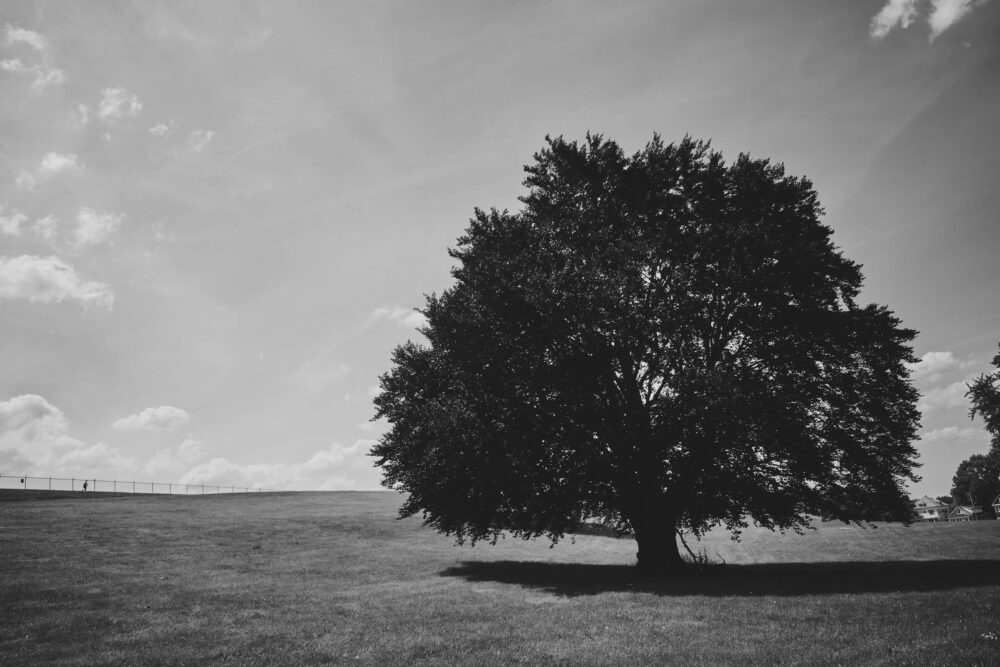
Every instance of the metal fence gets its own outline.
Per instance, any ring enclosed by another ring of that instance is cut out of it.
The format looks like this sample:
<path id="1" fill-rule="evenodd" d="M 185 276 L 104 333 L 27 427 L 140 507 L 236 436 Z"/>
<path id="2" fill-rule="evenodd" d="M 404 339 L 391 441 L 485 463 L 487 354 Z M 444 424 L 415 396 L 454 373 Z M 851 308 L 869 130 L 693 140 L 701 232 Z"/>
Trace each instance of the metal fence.
<path id="1" fill-rule="evenodd" d="M 66 478 L 0 474 L 0 489 L 15 489 L 37 491 L 65 491 L 133 494 L 159 494 L 192 495 L 273 492 L 278 490 L 262 488 L 175 483 L 110 480 L 91 478 Z"/>

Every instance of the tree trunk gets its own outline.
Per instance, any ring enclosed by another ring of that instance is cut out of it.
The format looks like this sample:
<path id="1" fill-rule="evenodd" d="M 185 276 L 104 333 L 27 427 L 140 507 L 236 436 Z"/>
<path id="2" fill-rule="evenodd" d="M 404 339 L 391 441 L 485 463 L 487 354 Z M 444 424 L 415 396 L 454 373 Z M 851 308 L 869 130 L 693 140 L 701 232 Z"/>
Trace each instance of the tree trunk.
<path id="1" fill-rule="evenodd" d="M 659 515 L 653 510 L 647 510 L 644 516 L 631 522 L 638 548 L 637 563 L 641 574 L 645 576 L 655 576 L 677 571 L 684 565 L 678 547 L 673 517 Z"/>

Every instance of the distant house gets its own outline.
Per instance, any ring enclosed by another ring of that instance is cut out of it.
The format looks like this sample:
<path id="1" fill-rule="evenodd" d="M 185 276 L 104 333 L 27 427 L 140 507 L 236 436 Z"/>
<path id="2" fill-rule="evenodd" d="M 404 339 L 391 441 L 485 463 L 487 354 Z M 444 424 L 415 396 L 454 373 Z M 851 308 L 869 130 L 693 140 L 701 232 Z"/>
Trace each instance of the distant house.
<path id="1" fill-rule="evenodd" d="M 925 496 L 914 501 L 914 510 L 917 520 L 924 521 L 942 521 L 949 519 L 949 507 L 937 499 Z"/>
<path id="2" fill-rule="evenodd" d="M 948 516 L 948 521 L 968 521 L 981 519 L 986 517 L 981 506 L 973 505 L 959 505 L 952 508 Z"/>

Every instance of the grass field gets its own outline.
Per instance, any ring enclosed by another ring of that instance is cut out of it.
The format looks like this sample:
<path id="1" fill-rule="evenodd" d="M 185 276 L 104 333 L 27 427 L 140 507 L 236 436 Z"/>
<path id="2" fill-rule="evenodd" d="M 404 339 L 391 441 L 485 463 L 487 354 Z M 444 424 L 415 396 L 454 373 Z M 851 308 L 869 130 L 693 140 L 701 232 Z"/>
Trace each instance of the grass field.
<path id="1" fill-rule="evenodd" d="M 583 535 L 550 549 L 547 542 L 506 540 L 495 546 L 459 547 L 413 520 L 395 520 L 399 497 L 391 493 L 282 493 L 211 496 L 74 497 L 0 504 L 0 664 L 305 664 L 355 662 L 385 664 L 470 664 L 547 663 L 1000 665 L 1000 521 L 855 529 L 827 523 L 803 535 L 750 531 L 740 544 L 714 534 L 698 546 L 729 563 L 654 583 L 635 577 L 633 541 Z"/>

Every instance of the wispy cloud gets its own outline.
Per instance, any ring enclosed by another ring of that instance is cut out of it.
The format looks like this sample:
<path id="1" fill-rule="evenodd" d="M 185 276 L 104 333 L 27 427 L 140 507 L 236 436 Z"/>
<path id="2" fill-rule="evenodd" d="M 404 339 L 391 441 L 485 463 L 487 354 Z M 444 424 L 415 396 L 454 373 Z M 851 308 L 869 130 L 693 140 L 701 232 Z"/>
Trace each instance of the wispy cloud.
<path id="1" fill-rule="evenodd" d="M 15 185 L 20 189 L 29 191 L 33 190 L 36 184 L 36 178 L 29 172 L 25 170 L 21 170 L 15 180 Z"/>
<path id="2" fill-rule="evenodd" d="M 215 132 L 210 130 L 196 130 L 191 133 L 192 145 L 192 151 L 199 154 L 215 136 Z"/>
<path id="3" fill-rule="evenodd" d="M 39 173 L 47 175 L 54 175 L 64 171 L 79 168 L 76 154 L 69 153 L 65 154 L 50 152 L 45 155 L 42 160 L 39 167 Z"/>
<path id="4" fill-rule="evenodd" d="M 172 132 L 176 125 L 175 121 L 171 121 L 169 124 L 161 122 L 154 126 L 149 128 L 149 132 L 155 136 L 162 137 Z"/>
<path id="5" fill-rule="evenodd" d="M 6 41 L 7 45 L 22 43 L 27 45 L 38 51 L 45 51 L 48 46 L 47 40 L 40 33 L 27 29 L 15 27 L 8 23 L 5 27 Z"/>
<path id="6" fill-rule="evenodd" d="M 367 453 L 375 443 L 369 439 L 362 439 L 349 446 L 334 442 L 328 449 L 319 451 L 306 461 L 297 463 L 249 464 L 238 464 L 221 457 L 212 459 L 191 469 L 179 482 L 186 484 L 223 484 L 256 488 L 299 490 L 379 489 L 380 473 Z"/>
<path id="7" fill-rule="evenodd" d="M 918 409 L 924 412 L 937 409 L 948 408 L 967 407 L 969 404 L 966 395 L 968 388 L 967 380 L 961 380 L 943 387 L 937 387 L 924 391 L 918 403 Z"/>
<path id="8" fill-rule="evenodd" d="M 932 41 L 944 31 L 959 21 L 977 4 L 976 0 L 932 0 L 932 9 L 927 21 L 931 29 L 930 40 Z"/>
<path id="9" fill-rule="evenodd" d="M 35 76 L 31 84 L 32 91 L 40 92 L 49 86 L 61 84 L 66 81 L 66 77 L 63 71 L 58 68 L 47 67 L 39 65 L 31 69 Z"/>
<path id="10" fill-rule="evenodd" d="M 922 5 L 927 8 L 928 3 L 911 0 L 888 0 L 882 8 L 871 20 L 869 26 L 869 34 L 874 39 L 883 39 L 895 28 L 906 29 L 920 17 Z M 982 4 L 983 0 L 930 0 L 926 20 L 930 28 L 929 40 L 933 42 L 940 34 L 966 16 L 975 6 Z"/>
<path id="11" fill-rule="evenodd" d="M 136 94 L 130 93 L 124 88 L 107 88 L 102 91 L 102 98 L 97 109 L 97 118 L 101 122 L 110 126 L 124 119 L 135 118 L 142 109 L 143 105 Z"/>
<path id="12" fill-rule="evenodd" d="M 91 108 L 86 104 L 81 102 L 77 102 L 71 113 L 75 125 L 78 129 L 87 125 L 92 116 Z"/>
<path id="13" fill-rule="evenodd" d="M 917 16 L 916 0 L 889 0 L 886 4 L 871 20 L 869 27 L 869 34 L 876 39 L 884 38 L 894 27 L 906 28 L 913 23 Z"/>
<path id="14" fill-rule="evenodd" d="M 102 306 L 110 310 L 113 304 L 114 296 L 109 286 L 104 283 L 82 280 L 73 267 L 55 256 L 43 257 L 28 255 L 22 255 L 9 258 L 0 256 L 0 299 L 22 299 L 39 303 L 57 303 L 69 300 L 77 301 L 85 307 L 92 305 Z"/>
<path id="15" fill-rule="evenodd" d="M 975 365 L 974 361 L 970 359 L 963 360 L 957 359 L 951 351 L 931 351 L 924 354 L 917 363 L 907 364 L 914 381 L 929 384 L 937 383 L 944 375 L 958 371 L 963 371 Z"/>
<path id="16" fill-rule="evenodd" d="M 11 236 L 18 236 L 21 232 L 21 225 L 29 218 L 19 210 L 11 208 L 7 213 L 4 206 L 0 205 L 0 234 Z"/>
<path id="17" fill-rule="evenodd" d="M 36 220 L 33 226 L 33 230 L 38 237 L 46 241 L 52 241 L 56 238 L 58 230 L 58 221 L 56 217 L 52 215 L 48 215 Z"/>
<path id="18" fill-rule="evenodd" d="M 62 154 L 54 152 L 49 152 L 42 159 L 38 167 L 34 171 L 21 170 L 15 181 L 15 185 L 22 190 L 32 191 L 38 183 L 54 177 L 61 173 L 83 168 L 78 162 L 75 154 L 70 153 Z"/>
<path id="19" fill-rule="evenodd" d="M 182 460 L 190 464 L 202 459 L 206 457 L 210 450 L 206 443 L 202 441 L 194 439 L 185 439 L 178 448 L 178 452 Z"/>
<path id="20" fill-rule="evenodd" d="M 96 245 L 107 241 L 110 237 L 120 226 L 124 218 L 124 214 L 111 212 L 98 212 L 90 208 L 80 207 L 77 218 L 77 226 L 74 232 L 74 243 L 78 248 L 89 245 Z"/>
<path id="21" fill-rule="evenodd" d="M 119 450 L 104 443 L 90 445 L 71 435 L 69 422 L 62 410 L 37 394 L 23 394 L 0 402 L 0 469 L 28 474 L 74 477 L 128 477 L 139 467 L 134 458 L 123 455 Z"/>
<path id="22" fill-rule="evenodd" d="M 921 432 L 918 438 L 923 444 L 943 443 L 959 441 L 988 441 L 988 434 L 982 429 L 970 427 L 962 428 L 954 426 L 947 427 Z"/>
<path id="23" fill-rule="evenodd" d="M 303 388 L 310 392 L 318 392 L 324 390 L 337 380 L 348 375 L 351 371 L 350 366 L 340 361 L 328 359 L 324 356 L 303 363 L 289 379 L 290 383 Z"/>
<path id="24" fill-rule="evenodd" d="M 426 325 L 427 321 L 426 317 L 421 313 L 412 309 L 396 307 L 381 307 L 374 310 L 374 316 L 378 319 L 393 322 L 406 328 L 417 328 Z"/>
<path id="25" fill-rule="evenodd" d="M 6 44 L 11 45 L 21 43 L 29 45 L 42 55 L 33 57 L 40 59 L 36 64 L 27 64 L 20 58 L 15 58 L 0 60 L 0 70 L 21 75 L 33 76 L 31 87 L 34 92 L 40 92 L 50 85 L 56 85 L 65 82 L 66 76 L 61 69 L 51 66 L 47 52 L 48 44 L 46 39 L 38 33 L 27 29 L 16 28 L 7 23 L 6 28 Z"/>
<path id="26" fill-rule="evenodd" d="M 182 409 L 171 406 L 160 406 L 147 408 L 136 414 L 119 419 L 113 423 L 112 428 L 122 431 L 137 430 L 163 432 L 170 432 L 186 426 L 190 420 L 190 416 L 188 412 Z"/>
<path id="27" fill-rule="evenodd" d="M 0 70 L 2 70 L 11 73 L 22 73 L 28 70 L 21 60 L 16 58 L 14 59 L 6 59 L 0 60 Z"/>

